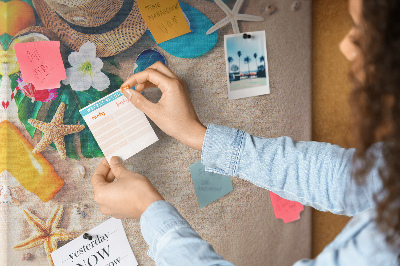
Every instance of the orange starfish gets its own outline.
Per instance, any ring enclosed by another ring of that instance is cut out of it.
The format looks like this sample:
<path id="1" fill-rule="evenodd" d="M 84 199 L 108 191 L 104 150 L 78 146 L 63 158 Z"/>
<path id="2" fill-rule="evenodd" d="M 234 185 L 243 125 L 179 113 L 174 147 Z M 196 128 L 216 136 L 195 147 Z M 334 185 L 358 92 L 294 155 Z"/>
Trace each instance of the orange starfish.
<path id="1" fill-rule="evenodd" d="M 64 125 L 63 121 L 65 109 L 65 103 L 62 102 L 59 106 L 51 122 L 49 123 L 44 122 L 33 119 L 29 119 L 28 122 L 33 126 L 43 132 L 44 134 L 42 138 L 38 144 L 37 144 L 32 152 L 34 153 L 38 153 L 42 151 L 53 142 L 56 145 L 57 151 L 62 159 L 66 159 L 66 153 L 64 137 L 66 135 L 76 133 L 84 129 L 86 127 L 83 125 Z"/>
<path id="2" fill-rule="evenodd" d="M 52 259 L 50 254 L 57 249 L 57 245 L 58 241 L 67 241 L 72 239 L 78 236 L 78 233 L 76 232 L 58 228 L 63 212 L 63 206 L 59 205 L 54 208 L 51 214 L 46 223 L 33 214 L 27 209 L 23 209 L 24 214 L 27 221 L 34 229 L 37 232 L 31 236 L 23 241 L 14 246 L 13 249 L 18 250 L 23 250 L 38 246 L 43 244 L 47 255 L 48 260 L 50 265 L 54 266 Z"/>

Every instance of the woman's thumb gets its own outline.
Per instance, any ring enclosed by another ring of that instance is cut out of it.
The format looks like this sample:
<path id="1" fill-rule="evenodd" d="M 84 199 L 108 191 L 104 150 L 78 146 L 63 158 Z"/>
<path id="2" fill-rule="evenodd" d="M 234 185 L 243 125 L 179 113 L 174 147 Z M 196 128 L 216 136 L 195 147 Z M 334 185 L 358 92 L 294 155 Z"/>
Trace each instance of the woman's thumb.
<path id="1" fill-rule="evenodd" d="M 117 156 L 113 156 L 110 160 L 110 167 L 112 172 L 117 179 L 121 177 L 122 177 L 122 173 L 126 170 L 125 166 L 122 164 L 122 160 L 118 157 Z"/>
<path id="2" fill-rule="evenodd" d="M 132 104 L 141 111 L 147 114 L 148 110 L 149 111 L 151 107 L 151 105 L 154 104 L 147 99 L 139 92 L 135 90 L 131 89 L 124 89 L 122 92 L 127 99 L 129 99 Z"/>

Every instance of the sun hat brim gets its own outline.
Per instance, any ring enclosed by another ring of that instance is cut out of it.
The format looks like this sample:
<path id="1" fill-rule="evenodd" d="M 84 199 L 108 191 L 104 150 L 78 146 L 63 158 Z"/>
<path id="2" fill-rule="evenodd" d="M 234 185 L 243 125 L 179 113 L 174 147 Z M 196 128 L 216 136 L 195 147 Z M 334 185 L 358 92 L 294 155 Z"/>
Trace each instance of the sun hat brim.
<path id="1" fill-rule="evenodd" d="M 34 7 L 44 25 L 55 33 L 65 45 L 76 51 L 88 40 L 96 44 L 96 55 L 99 57 L 108 57 L 119 53 L 125 50 L 135 43 L 146 31 L 147 27 L 140 13 L 136 1 L 130 0 L 132 2 L 132 8 L 124 21 L 107 31 L 104 30 L 105 28 L 101 26 L 93 28 L 84 29 L 86 32 L 78 30 L 72 25 L 63 20 L 44 0 L 33 0 Z M 100 33 L 96 33 L 96 31 L 100 31 Z"/>

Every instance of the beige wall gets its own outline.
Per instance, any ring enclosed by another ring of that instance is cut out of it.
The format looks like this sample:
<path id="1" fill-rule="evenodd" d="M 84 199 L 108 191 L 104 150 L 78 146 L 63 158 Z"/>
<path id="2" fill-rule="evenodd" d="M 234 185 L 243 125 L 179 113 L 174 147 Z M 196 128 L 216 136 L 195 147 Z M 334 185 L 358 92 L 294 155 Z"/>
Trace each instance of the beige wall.
<path id="1" fill-rule="evenodd" d="M 351 87 L 347 77 L 349 68 L 349 64 L 339 50 L 339 43 L 351 26 L 351 20 L 348 14 L 347 7 L 347 0 L 313 0 L 313 122 L 313 140 L 318 141 L 333 143 L 347 148 L 352 146 L 349 136 L 349 126 L 350 110 L 348 102 L 348 97 Z M 317 256 L 329 242 L 333 240 L 342 229 L 348 221 L 348 217 L 331 214 L 313 210 L 313 257 Z"/>

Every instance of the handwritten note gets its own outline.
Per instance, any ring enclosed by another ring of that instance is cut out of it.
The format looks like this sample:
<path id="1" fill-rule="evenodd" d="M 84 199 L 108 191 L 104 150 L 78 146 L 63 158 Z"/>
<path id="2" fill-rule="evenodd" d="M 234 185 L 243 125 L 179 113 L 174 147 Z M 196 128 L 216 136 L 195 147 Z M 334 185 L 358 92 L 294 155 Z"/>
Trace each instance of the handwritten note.
<path id="1" fill-rule="evenodd" d="M 198 161 L 189 167 L 191 172 L 192 180 L 200 207 L 201 208 L 207 205 L 229 193 L 233 190 L 232 184 L 230 176 L 227 176 L 215 173 L 205 171 L 205 167 Z"/>
<path id="2" fill-rule="evenodd" d="M 144 114 L 132 104 L 128 100 L 119 90 L 118 90 L 80 110 L 80 112 L 108 161 L 110 160 L 112 156 L 117 156 L 124 160 L 130 157 L 157 141 L 158 139 L 149 122 Z"/>
<path id="3" fill-rule="evenodd" d="M 185 34 L 191 32 L 190 28 L 188 24 L 185 19 L 183 12 L 177 0 L 138 0 L 137 3 L 141 14 L 143 18 L 154 38 L 157 43 L 160 43 Z"/>
<path id="4" fill-rule="evenodd" d="M 82 235 L 51 253 L 52 258 L 55 266 L 83 266 L 94 265 L 98 266 L 125 265 L 130 265 L 134 266 L 138 264 L 130 246 L 120 219 L 111 218 L 88 232 L 86 232 L 92 236 L 92 240 L 84 239 Z"/>
<path id="5" fill-rule="evenodd" d="M 304 206 L 300 203 L 294 201 L 290 201 L 283 198 L 277 195 L 270 191 L 270 196 L 275 216 L 277 219 L 281 219 L 286 223 L 292 222 L 296 220 L 300 219 L 300 213 L 304 210 Z"/>
<path id="6" fill-rule="evenodd" d="M 62 59 L 60 52 L 60 42 L 56 41 L 41 41 L 39 42 L 18 43 L 14 46 L 16 55 L 20 68 L 23 79 L 27 83 L 32 83 L 35 87 L 36 90 L 52 89 L 60 87 L 60 81 L 66 78 L 66 74 Z"/>

